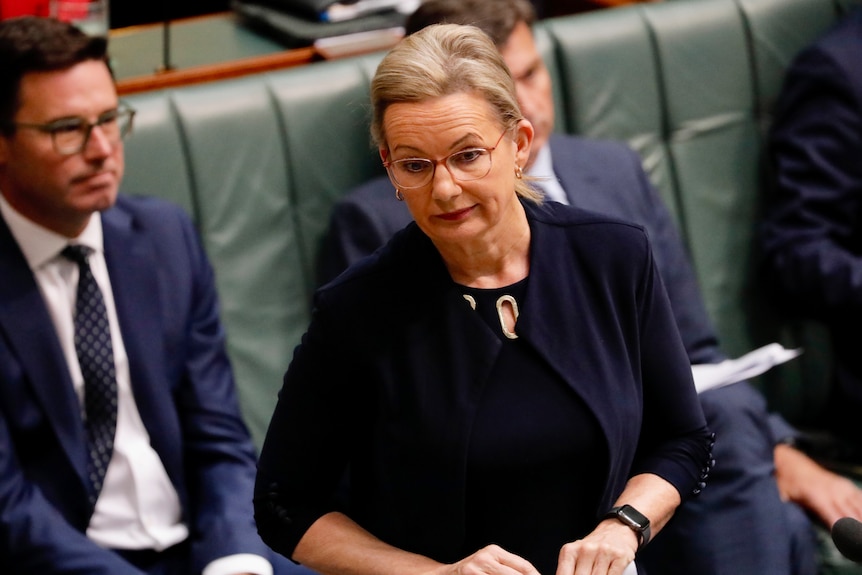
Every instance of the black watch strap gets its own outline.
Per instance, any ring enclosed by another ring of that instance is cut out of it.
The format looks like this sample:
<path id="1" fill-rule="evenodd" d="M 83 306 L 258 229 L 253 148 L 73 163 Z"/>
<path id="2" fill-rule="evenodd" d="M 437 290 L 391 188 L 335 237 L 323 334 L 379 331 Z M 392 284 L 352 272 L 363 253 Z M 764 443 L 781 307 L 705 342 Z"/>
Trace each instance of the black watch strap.
<path id="1" fill-rule="evenodd" d="M 614 518 L 631 528 L 636 534 L 638 538 L 638 550 L 647 545 L 651 537 L 650 523 L 649 519 L 630 505 L 617 506 L 607 512 L 603 519 Z"/>

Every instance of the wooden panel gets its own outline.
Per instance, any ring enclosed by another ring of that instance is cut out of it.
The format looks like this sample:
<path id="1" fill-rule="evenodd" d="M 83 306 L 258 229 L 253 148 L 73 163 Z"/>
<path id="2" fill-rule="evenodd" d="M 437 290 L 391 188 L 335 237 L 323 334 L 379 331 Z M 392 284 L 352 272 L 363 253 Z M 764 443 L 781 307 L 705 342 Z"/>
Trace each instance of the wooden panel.
<path id="1" fill-rule="evenodd" d="M 117 81 L 117 90 L 120 95 L 218 80 L 307 64 L 319 59 L 315 48 L 301 48 L 268 55 L 260 56 L 221 63 L 159 72 L 149 75 L 129 78 Z"/>

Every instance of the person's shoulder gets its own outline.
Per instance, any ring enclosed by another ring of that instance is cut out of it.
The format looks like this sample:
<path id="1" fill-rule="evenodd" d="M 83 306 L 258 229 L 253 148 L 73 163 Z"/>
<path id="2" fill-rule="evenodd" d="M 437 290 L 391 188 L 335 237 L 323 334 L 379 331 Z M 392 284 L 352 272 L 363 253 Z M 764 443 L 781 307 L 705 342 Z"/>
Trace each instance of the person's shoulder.
<path id="1" fill-rule="evenodd" d="M 631 149 L 627 144 L 618 140 L 599 138 L 586 137 L 574 134 L 555 133 L 550 136 L 551 146 L 563 146 L 587 153 L 630 153 Z"/>
<path id="2" fill-rule="evenodd" d="M 839 20 L 825 33 L 814 43 L 815 47 L 819 46 L 823 49 L 831 51 L 842 51 L 846 50 L 855 53 L 857 57 L 853 60 L 858 62 L 858 50 L 862 43 L 862 6 L 856 8 Z"/>
<path id="3" fill-rule="evenodd" d="M 819 68 L 825 78 L 833 75 L 836 71 L 853 80 L 862 83 L 862 70 L 859 66 L 859 55 L 862 50 L 862 7 L 859 7 L 837 22 L 813 43 L 804 49 L 795 57 L 790 70 L 791 74 L 798 70 L 808 71 Z"/>
<path id="4" fill-rule="evenodd" d="M 524 202 L 528 217 L 538 222 L 551 226 L 576 229 L 586 227 L 604 227 L 611 229 L 630 231 L 636 234 L 645 234 L 645 229 L 643 225 L 608 214 L 551 201 L 545 201 L 540 204 L 529 202 Z"/>
<path id="5" fill-rule="evenodd" d="M 858 86 L 862 83 L 862 66 L 860 66 L 860 54 L 862 54 L 862 6 L 840 21 L 832 31 L 824 36 L 819 44 L 824 53 L 831 57 L 847 76 Z"/>
<path id="6" fill-rule="evenodd" d="M 411 224 L 399 231 L 380 249 L 356 262 L 336 278 L 318 289 L 318 296 L 328 300 L 349 301 L 348 306 L 360 306 L 373 305 L 372 300 L 393 300 L 392 293 L 409 293 L 423 282 L 428 270 L 427 263 L 440 259 L 429 238 L 415 224 Z"/>
<path id="7" fill-rule="evenodd" d="M 388 177 L 383 175 L 368 180 L 349 190 L 343 199 L 346 200 L 354 200 L 365 201 L 384 198 L 390 199 L 394 193 L 394 189 Z"/>
<path id="8" fill-rule="evenodd" d="M 185 210 L 178 205 L 165 199 L 154 196 L 140 195 L 129 195 L 120 193 L 117 197 L 115 209 L 142 217 L 162 217 L 169 215 L 187 216 Z"/>
<path id="9" fill-rule="evenodd" d="M 644 226 L 634 222 L 607 214 L 553 202 L 545 202 L 538 204 L 525 203 L 528 216 L 543 242 L 559 245 L 566 244 L 570 250 L 581 254 L 588 259 L 606 260 L 604 263 L 639 260 L 651 249 L 648 234 Z"/>
<path id="10" fill-rule="evenodd" d="M 590 138 L 569 134 L 556 133 L 551 135 L 549 142 L 552 150 L 552 155 L 557 156 L 564 154 L 577 159 L 578 163 L 589 166 L 598 158 L 606 158 L 610 160 L 629 159 L 635 156 L 635 152 L 627 143 L 616 140 Z"/>
<path id="11" fill-rule="evenodd" d="M 334 209 L 351 209 L 360 208 L 364 210 L 376 211 L 382 208 L 390 208 L 392 204 L 396 203 L 395 195 L 395 190 L 387 176 L 379 176 L 366 181 L 359 185 L 351 189 L 335 203 Z"/>
<path id="12" fill-rule="evenodd" d="M 122 193 L 117 196 L 116 205 L 102 213 L 103 221 L 110 225 L 132 228 L 138 232 L 159 238 L 168 239 L 178 235 L 186 236 L 192 233 L 194 226 L 190 215 L 180 206 L 167 200 L 158 197 L 138 195 L 127 195 Z"/>
<path id="13" fill-rule="evenodd" d="M 642 187 L 647 183 L 640 157 L 627 143 L 613 140 L 585 138 L 567 134 L 553 134 L 549 142 L 555 172 L 565 182 L 579 189 L 566 190 L 570 197 L 574 195 L 576 200 L 583 192 L 603 193 L 608 192 L 617 193 L 621 191 L 616 187 L 622 187 L 626 190 L 631 186 Z"/>
<path id="14" fill-rule="evenodd" d="M 409 212 L 404 204 L 396 199 L 395 190 L 387 176 L 381 176 L 367 181 L 347 193 L 334 204 L 331 216 L 331 225 L 336 229 L 345 227 L 348 229 L 340 229 L 342 233 L 352 233 L 350 228 L 355 228 L 358 220 L 374 227 L 374 231 L 381 240 L 385 240 L 412 220 Z M 369 230 L 363 230 L 363 233 L 373 233 Z"/>

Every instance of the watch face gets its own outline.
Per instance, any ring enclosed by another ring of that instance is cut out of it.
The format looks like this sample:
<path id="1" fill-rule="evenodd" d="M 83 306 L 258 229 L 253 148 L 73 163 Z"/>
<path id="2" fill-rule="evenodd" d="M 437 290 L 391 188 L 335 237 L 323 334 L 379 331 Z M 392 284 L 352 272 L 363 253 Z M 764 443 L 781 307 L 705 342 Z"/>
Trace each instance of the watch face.
<path id="1" fill-rule="evenodd" d="M 645 516 L 629 505 L 623 505 L 618 512 L 618 516 L 633 527 L 640 529 L 644 529 L 649 524 L 649 520 Z"/>

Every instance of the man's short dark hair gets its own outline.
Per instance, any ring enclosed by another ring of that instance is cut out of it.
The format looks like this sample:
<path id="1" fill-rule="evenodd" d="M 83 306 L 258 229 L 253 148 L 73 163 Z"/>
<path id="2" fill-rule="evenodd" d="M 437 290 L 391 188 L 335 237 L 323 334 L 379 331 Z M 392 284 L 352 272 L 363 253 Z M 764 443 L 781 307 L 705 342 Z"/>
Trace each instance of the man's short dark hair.
<path id="1" fill-rule="evenodd" d="M 532 27 L 536 19 L 536 12 L 529 0 L 424 0 L 413 14 L 408 17 L 405 26 L 405 31 L 408 35 L 433 24 L 446 23 L 476 26 L 489 35 L 499 49 L 503 47 L 518 23 L 523 22 Z"/>
<path id="2" fill-rule="evenodd" d="M 33 72 L 47 72 L 67 69 L 87 60 L 101 60 L 107 64 L 107 38 L 88 36 L 73 25 L 51 18 L 25 16 L 0 21 L 0 130 L 7 135 L 15 131 L 10 125 L 20 105 L 19 98 L 20 81 L 25 74 Z"/>

